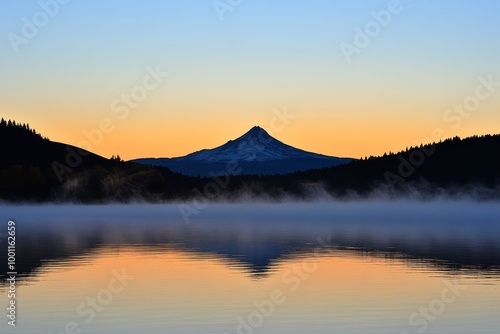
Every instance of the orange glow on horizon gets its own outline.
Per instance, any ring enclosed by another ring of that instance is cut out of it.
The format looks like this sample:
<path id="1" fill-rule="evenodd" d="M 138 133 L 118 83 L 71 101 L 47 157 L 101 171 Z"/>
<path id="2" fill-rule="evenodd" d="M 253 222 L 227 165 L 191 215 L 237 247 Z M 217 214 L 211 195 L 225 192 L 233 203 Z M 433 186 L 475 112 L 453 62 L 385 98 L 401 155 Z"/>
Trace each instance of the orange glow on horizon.
<path id="1" fill-rule="evenodd" d="M 218 110 L 217 114 L 208 112 L 200 113 L 201 106 L 192 106 L 183 113 L 171 112 L 160 113 L 156 111 L 173 108 L 172 106 L 158 107 L 159 101 L 153 101 L 145 104 L 140 109 L 134 110 L 123 120 L 111 112 L 108 105 L 84 106 L 70 114 L 55 109 L 53 117 L 47 117 L 42 113 L 27 117 L 18 117 L 18 111 L 2 109 L 3 117 L 25 123 L 52 140 L 90 149 L 94 153 L 107 157 L 118 154 L 125 160 L 150 157 L 180 157 L 199 150 L 215 148 L 239 137 L 257 124 L 277 139 L 287 144 L 308 151 L 333 156 L 358 158 L 403 150 L 407 147 L 435 141 L 432 135 L 435 128 L 443 129 L 443 139 L 455 136 L 466 137 L 474 135 L 494 134 L 499 132 L 497 125 L 500 120 L 500 114 L 496 113 L 494 100 L 481 110 L 482 117 L 470 117 L 456 130 L 451 123 L 443 121 L 443 107 L 436 108 L 426 107 L 433 113 L 419 114 L 421 106 L 406 109 L 402 104 L 387 105 L 387 110 L 379 111 L 384 107 L 370 108 L 363 104 L 354 108 L 341 104 L 342 112 L 333 112 L 327 107 L 303 105 L 277 108 L 265 103 L 246 106 L 236 113 L 228 107 Z M 279 119 L 275 113 L 285 110 L 294 117 L 284 121 Z M 99 129 L 103 120 L 109 121 L 107 133 Z M 94 113 L 85 113 L 83 109 L 96 108 Z M 74 112 L 79 115 L 78 122 L 74 122 Z M 315 114 L 306 113 L 311 109 L 318 110 Z M 251 110 L 261 110 L 257 114 Z M 406 110 L 402 114 L 396 110 Z M 176 106 L 175 111 L 182 107 Z"/>

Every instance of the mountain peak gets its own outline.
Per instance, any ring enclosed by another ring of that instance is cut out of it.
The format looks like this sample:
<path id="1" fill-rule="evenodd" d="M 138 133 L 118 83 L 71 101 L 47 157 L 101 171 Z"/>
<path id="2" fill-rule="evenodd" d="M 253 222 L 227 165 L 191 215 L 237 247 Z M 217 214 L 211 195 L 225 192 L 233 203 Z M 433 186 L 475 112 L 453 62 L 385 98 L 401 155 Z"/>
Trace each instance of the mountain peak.
<path id="1" fill-rule="evenodd" d="M 259 135 L 266 134 L 264 135 L 269 135 L 264 129 L 259 126 L 253 126 L 249 131 L 245 133 L 242 137 L 251 136 Z"/>
<path id="2" fill-rule="evenodd" d="M 352 159 L 348 159 L 327 156 L 302 150 L 286 144 L 273 137 L 260 126 L 254 126 L 241 136 L 213 149 L 204 149 L 182 157 L 155 160 L 147 159 L 139 159 L 144 163 L 166 166 L 176 172 L 192 175 L 210 176 L 213 172 L 226 169 L 229 163 L 237 163 L 248 174 L 278 174 L 316 168 L 321 168 L 334 166 L 352 161 Z"/>
<path id="3" fill-rule="evenodd" d="M 333 158 L 301 150 L 285 144 L 273 137 L 260 126 L 254 126 L 247 132 L 241 136 L 222 145 L 213 149 L 207 149 L 190 154 L 184 157 L 175 158 L 180 161 L 193 161 L 216 162 L 245 161 L 271 161 L 287 159 L 300 158 L 329 159 Z"/>
<path id="4" fill-rule="evenodd" d="M 257 145 L 261 145 L 268 144 L 272 142 L 283 144 L 273 137 L 264 129 L 259 126 L 254 126 L 247 132 L 240 137 L 233 141 L 241 144 L 242 142 L 251 143 Z"/>

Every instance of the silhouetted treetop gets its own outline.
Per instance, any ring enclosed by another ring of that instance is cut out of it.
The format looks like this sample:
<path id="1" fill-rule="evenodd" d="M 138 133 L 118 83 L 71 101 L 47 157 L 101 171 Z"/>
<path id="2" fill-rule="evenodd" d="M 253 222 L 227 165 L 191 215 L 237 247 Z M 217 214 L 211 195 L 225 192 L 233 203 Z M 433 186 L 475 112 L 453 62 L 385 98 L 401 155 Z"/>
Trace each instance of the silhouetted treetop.
<path id="1" fill-rule="evenodd" d="M 30 135 L 39 137 L 48 140 L 48 138 L 43 136 L 39 133 L 38 133 L 33 129 L 31 129 L 28 123 L 21 123 L 17 124 L 14 120 L 10 120 L 6 121 L 3 117 L 0 121 L 0 130 L 3 136 L 15 135 L 16 137 L 26 135 Z"/>

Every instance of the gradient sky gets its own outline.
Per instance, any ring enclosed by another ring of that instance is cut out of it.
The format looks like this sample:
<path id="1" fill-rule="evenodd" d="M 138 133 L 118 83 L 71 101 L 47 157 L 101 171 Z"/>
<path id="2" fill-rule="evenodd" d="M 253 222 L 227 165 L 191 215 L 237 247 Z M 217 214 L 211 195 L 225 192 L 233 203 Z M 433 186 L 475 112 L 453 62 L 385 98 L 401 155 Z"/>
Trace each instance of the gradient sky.
<path id="1" fill-rule="evenodd" d="M 442 119 L 446 110 L 473 94 L 481 76 L 500 80 L 500 2 L 489 0 L 463 1 L 401 0 L 402 11 L 348 64 L 339 46 L 342 42 L 353 44 L 356 27 L 364 28 L 373 18 L 369 13 L 387 8 L 389 1 L 367 0 L 249 0 L 224 14 L 224 21 L 220 20 L 211 0 L 162 0 L 122 1 L 73 0 L 60 7 L 57 14 L 15 53 L 9 39 L 9 32 L 22 36 L 23 16 L 31 21 L 41 9 L 38 1 L 2 0 L 0 7 L 0 116 L 28 123 L 50 139 L 77 145 L 86 139 L 82 131 L 97 128 L 103 119 L 110 119 L 115 128 L 89 147 L 94 152 L 108 157 L 118 153 L 124 158 L 181 156 L 199 149 L 215 147 L 239 136 L 255 125 L 260 125 L 277 138 L 296 147 L 329 155 L 359 157 L 399 150 L 417 143 L 430 141 L 434 128 L 442 128 L 446 137 L 500 132 L 500 88 L 457 127 Z M 171 75 L 124 118 L 113 112 L 112 103 L 123 94 L 129 94 L 134 86 L 141 85 L 147 67 L 159 67 Z M 281 128 L 272 127 L 274 111 L 285 109 L 296 117 Z"/>

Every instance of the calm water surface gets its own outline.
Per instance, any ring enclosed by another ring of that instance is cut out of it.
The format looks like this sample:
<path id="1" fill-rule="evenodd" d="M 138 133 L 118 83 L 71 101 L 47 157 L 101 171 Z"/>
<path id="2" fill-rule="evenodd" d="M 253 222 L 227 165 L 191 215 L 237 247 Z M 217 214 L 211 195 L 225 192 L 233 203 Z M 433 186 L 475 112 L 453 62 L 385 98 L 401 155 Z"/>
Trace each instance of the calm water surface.
<path id="1" fill-rule="evenodd" d="M 0 333 L 204 333 L 397 333 L 500 333 L 500 205 L 462 202 L 408 203 L 367 202 L 362 203 L 272 204 L 243 204 L 211 205 L 191 217 L 189 224 L 182 217 L 178 205 L 28 206 L 0 206 L 2 233 L 6 232 L 7 220 L 15 220 L 17 228 L 17 327 L 8 326 L 4 310 L 0 324 Z M 4 278 L 0 286 L 2 309 L 6 310 L 8 285 Z M 1 273 L 6 273 L 6 255 L 0 258 Z M 5 234 L 0 245 L 5 250 Z"/>

